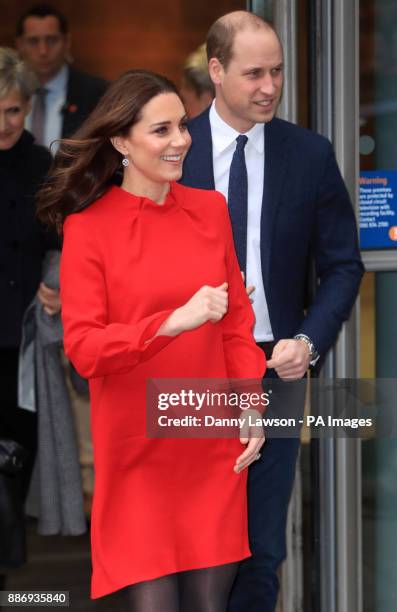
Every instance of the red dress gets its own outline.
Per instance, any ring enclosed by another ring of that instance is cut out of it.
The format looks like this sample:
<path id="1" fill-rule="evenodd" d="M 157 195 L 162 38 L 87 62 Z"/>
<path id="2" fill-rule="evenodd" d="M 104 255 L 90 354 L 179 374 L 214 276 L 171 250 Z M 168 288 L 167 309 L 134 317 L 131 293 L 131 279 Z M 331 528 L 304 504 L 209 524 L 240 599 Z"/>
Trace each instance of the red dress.
<path id="1" fill-rule="evenodd" d="M 254 316 L 243 285 L 233 245 L 230 223 L 224 199 L 218 192 L 193 189 L 173 183 L 163 206 L 115 187 L 82 212 L 69 216 L 65 222 L 61 272 L 61 292 L 65 347 L 67 354 L 81 375 L 89 379 L 95 470 L 95 490 L 92 514 L 92 597 L 96 598 L 134 583 L 177 572 L 235 562 L 250 555 L 247 532 L 246 491 L 247 470 L 237 475 L 233 470 L 236 457 L 244 450 L 238 439 L 150 439 L 146 437 L 146 379 L 151 378 L 261 378 L 265 369 L 264 353 L 256 347 L 252 335 Z M 225 280 L 229 283 L 229 306 L 227 314 L 218 324 L 208 323 L 176 337 L 152 337 L 172 311 L 186 303 L 202 285 L 220 286 Z"/>

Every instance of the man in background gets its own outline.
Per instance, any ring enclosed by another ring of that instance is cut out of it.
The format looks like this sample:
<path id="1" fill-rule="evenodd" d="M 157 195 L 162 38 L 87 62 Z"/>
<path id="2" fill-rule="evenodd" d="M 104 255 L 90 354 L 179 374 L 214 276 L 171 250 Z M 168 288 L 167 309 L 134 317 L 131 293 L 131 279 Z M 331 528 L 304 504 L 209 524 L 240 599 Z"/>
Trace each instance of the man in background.
<path id="1" fill-rule="evenodd" d="M 237 255 L 253 305 L 256 318 L 254 333 L 257 343 L 267 355 L 268 365 L 266 377 L 296 380 L 303 378 L 309 367 L 326 354 L 334 342 L 355 301 L 363 271 L 358 246 L 355 216 L 330 143 L 318 134 L 274 117 L 283 91 L 283 52 L 279 38 L 272 25 L 254 14 L 244 11 L 237 11 L 223 16 L 212 25 L 207 36 L 207 50 L 210 75 L 215 87 L 215 99 L 211 107 L 189 123 L 192 145 L 185 160 L 182 183 L 189 186 L 222 191 L 228 201 Z M 249 469 L 248 496 L 251 557 L 241 563 L 228 608 L 229 612 L 275 612 L 278 594 L 278 570 L 286 554 L 285 532 L 288 506 L 292 489 L 299 446 L 299 438 L 268 438 L 257 461 Z M 305 311 L 305 292 L 308 264 L 313 257 L 319 285 L 312 303 Z"/>
<path id="2" fill-rule="evenodd" d="M 32 110 L 27 120 L 26 128 L 33 133 L 38 143 L 50 147 L 51 143 L 61 138 L 70 137 L 94 108 L 107 87 L 106 80 L 78 71 L 70 65 L 70 46 L 71 40 L 67 20 L 60 11 L 48 4 L 36 4 L 19 17 L 16 30 L 16 45 L 20 55 L 34 70 L 41 85 L 33 97 Z"/>

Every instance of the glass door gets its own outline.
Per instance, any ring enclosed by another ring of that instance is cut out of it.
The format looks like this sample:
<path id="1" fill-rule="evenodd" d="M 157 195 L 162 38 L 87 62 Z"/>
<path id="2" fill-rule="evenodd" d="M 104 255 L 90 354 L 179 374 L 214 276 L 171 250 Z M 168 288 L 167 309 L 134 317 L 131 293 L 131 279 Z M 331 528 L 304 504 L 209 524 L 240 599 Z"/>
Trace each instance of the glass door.
<path id="1" fill-rule="evenodd" d="M 331 0 L 275 0 L 271 2 L 251 2 L 248 7 L 264 17 L 272 16 L 285 48 L 286 86 L 280 111 L 282 117 L 292 121 L 298 120 L 308 127 L 324 135 L 332 141 L 343 176 L 359 216 L 359 17 L 362 4 L 357 0 L 338 2 Z M 302 500 L 310 500 L 312 548 L 309 562 L 304 558 L 304 583 L 312 598 L 293 600 L 299 589 L 296 579 L 299 556 L 290 556 L 294 564 L 288 586 L 284 583 L 284 592 L 293 594 L 291 598 L 283 599 L 283 612 L 296 612 L 303 609 L 308 612 L 363 612 L 362 549 L 362 465 L 360 440 L 344 439 L 315 440 L 311 445 L 311 462 L 309 479 L 304 467 L 301 493 L 295 494 L 294 501 L 302 505 Z M 334 348 L 328 356 L 322 375 L 327 379 L 344 378 L 355 378 L 359 376 L 359 311 L 356 307 L 350 320 L 344 327 Z M 304 517 L 297 534 L 304 537 L 303 546 L 307 545 Z M 388 5 L 395 4 L 395 0 L 385 1 Z M 376 546 L 374 534 L 372 551 Z M 364 472 L 364 490 L 367 477 Z"/>
<path id="2" fill-rule="evenodd" d="M 392 0 L 360 0 L 360 184 L 362 245 L 365 249 L 363 254 L 367 269 L 361 292 L 361 377 L 397 379 L 397 353 L 393 345 L 397 336 L 397 151 L 396 143 L 397 123 L 397 4 Z M 397 584 L 396 577 L 397 553 L 397 439 L 390 438 L 370 440 L 363 442 L 362 465 L 363 480 L 362 499 L 363 533 L 364 606 L 364 612 L 394 612 L 397 608 Z"/>

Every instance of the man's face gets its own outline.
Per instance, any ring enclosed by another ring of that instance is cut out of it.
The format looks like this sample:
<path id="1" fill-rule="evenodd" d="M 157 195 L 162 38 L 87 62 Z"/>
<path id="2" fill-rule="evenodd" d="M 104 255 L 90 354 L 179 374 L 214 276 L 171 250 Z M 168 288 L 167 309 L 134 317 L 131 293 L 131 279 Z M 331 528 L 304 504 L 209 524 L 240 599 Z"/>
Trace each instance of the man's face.
<path id="1" fill-rule="evenodd" d="M 247 29 L 237 33 L 234 40 L 232 58 L 226 70 L 215 57 L 210 60 L 209 69 L 216 88 L 216 109 L 225 122 L 241 133 L 248 131 L 254 124 L 268 122 L 274 117 L 282 93 L 283 77 L 283 56 L 281 47 L 277 37 L 272 30 L 262 28 L 257 30 Z"/>
<path id="2" fill-rule="evenodd" d="M 37 75 L 42 85 L 50 80 L 57 74 L 64 64 L 70 43 L 68 35 L 61 32 L 58 19 L 54 16 L 38 17 L 30 16 L 24 22 L 24 29 L 23 33 L 17 40 L 17 48 L 22 58 L 30 65 Z"/>

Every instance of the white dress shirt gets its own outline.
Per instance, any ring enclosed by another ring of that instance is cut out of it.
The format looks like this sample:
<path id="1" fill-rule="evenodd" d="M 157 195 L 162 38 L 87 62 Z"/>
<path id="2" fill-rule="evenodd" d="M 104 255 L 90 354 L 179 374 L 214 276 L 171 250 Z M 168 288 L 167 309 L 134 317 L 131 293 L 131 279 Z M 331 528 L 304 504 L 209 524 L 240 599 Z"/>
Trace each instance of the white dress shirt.
<path id="1" fill-rule="evenodd" d="M 246 286 L 255 285 L 255 290 L 251 295 L 256 320 L 254 334 L 256 342 L 270 341 L 274 339 L 271 327 L 265 293 L 263 285 L 260 252 L 260 239 L 261 217 L 264 177 L 264 124 L 255 124 L 245 135 L 248 139 L 245 149 L 245 155 L 248 179 L 248 214 L 247 237 L 247 272 Z M 213 163 L 215 187 L 227 200 L 230 168 L 239 133 L 222 120 L 216 110 L 214 101 L 210 110 L 209 117 L 212 135 L 213 151 Z"/>
<path id="2" fill-rule="evenodd" d="M 57 142 L 62 136 L 63 115 L 62 112 L 66 103 L 66 95 L 68 75 L 68 66 L 65 64 L 53 79 L 47 82 L 44 87 L 47 91 L 45 99 L 45 116 L 43 144 L 49 148 L 54 155 L 59 147 Z M 31 113 L 29 113 L 26 119 L 25 126 L 28 131 L 31 127 Z M 34 96 L 32 101 L 34 106 Z"/>

